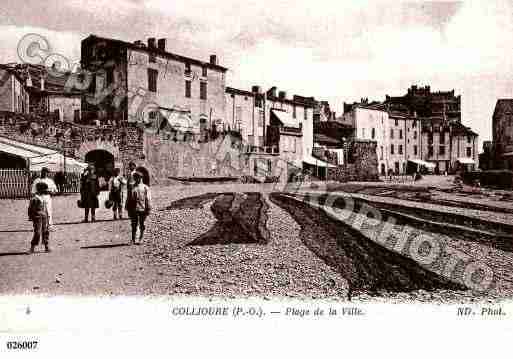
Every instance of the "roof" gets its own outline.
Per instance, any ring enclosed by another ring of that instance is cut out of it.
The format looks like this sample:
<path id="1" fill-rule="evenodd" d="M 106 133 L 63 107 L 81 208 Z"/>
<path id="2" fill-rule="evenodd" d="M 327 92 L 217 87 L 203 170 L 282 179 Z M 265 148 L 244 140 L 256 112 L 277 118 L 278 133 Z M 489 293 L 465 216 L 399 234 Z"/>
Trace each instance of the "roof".
<path id="1" fill-rule="evenodd" d="M 0 65 L 0 67 L 5 68 L 16 75 L 19 80 L 24 83 L 28 90 L 35 92 L 40 92 L 51 95 L 53 94 L 58 95 L 65 95 L 70 96 L 81 95 L 81 92 L 76 91 L 69 91 L 64 88 L 70 76 L 75 76 L 76 74 L 68 72 L 60 72 L 56 70 L 53 70 L 42 65 L 22 64 L 15 64 L 12 66 Z M 33 86 L 26 86 L 26 80 L 29 75 Z M 40 91 L 41 85 L 41 78 L 44 77 L 44 91 Z"/>
<path id="2" fill-rule="evenodd" d="M 230 87 L 226 87 L 226 88 L 225 92 L 244 96 L 254 96 L 254 93 L 246 90 L 243 90 Z"/>
<path id="3" fill-rule="evenodd" d="M 222 66 L 184 56 L 173 53 L 167 51 L 161 50 L 157 47 L 153 48 L 149 48 L 145 46 L 140 46 L 136 44 L 116 39 L 102 37 L 92 34 L 81 42 L 92 40 L 112 42 L 117 44 L 120 46 L 128 48 L 133 50 L 142 51 L 147 53 L 151 53 L 165 57 L 182 62 L 194 64 L 199 66 L 203 66 L 225 72 L 228 70 L 227 68 Z"/>
<path id="4" fill-rule="evenodd" d="M 303 162 L 318 167 L 324 167 L 333 168 L 337 167 L 337 166 L 330 164 L 320 159 L 316 158 L 309 154 L 306 154 L 303 159 Z"/>
<path id="5" fill-rule="evenodd" d="M 299 122 L 292 118 L 291 114 L 284 111 L 281 111 L 276 109 L 272 109 L 271 111 L 282 124 L 284 127 L 299 128 L 300 128 Z"/>
<path id="6" fill-rule="evenodd" d="M 308 100 L 305 101 L 303 97 L 299 97 L 299 99 L 295 94 L 293 99 L 281 98 L 278 96 L 273 96 L 268 94 L 267 97 L 270 101 L 272 101 L 290 104 L 294 105 L 298 105 L 306 107 L 313 108 L 315 107 L 315 102 L 312 102 Z"/>
<path id="7" fill-rule="evenodd" d="M 314 133 L 314 142 L 320 143 L 323 144 L 336 145 L 340 145 L 340 141 L 334 138 L 321 133 Z"/>
<path id="8" fill-rule="evenodd" d="M 24 83 L 24 80 L 16 70 L 12 67 L 4 64 L 0 64 L 0 69 L 2 69 L 6 71 L 17 78 L 20 82 Z"/>
<path id="9" fill-rule="evenodd" d="M 498 99 L 495 108 L 493 115 L 493 118 L 496 118 L 504 114 L 509 112 L 513 114 L 513 99 Z"/>
<path id="10" fill-rule="evenodd" d="M 87 166 L 87 164 L 68 157 L 64 158 L 62 154 L 54 150 L 43 147 L 32 145 L 9 139 L 4 137 L 0 137 L 0 152 L 6 153 L 23 158 L 26 160 L 30 160 L 30 170 L 34 171 L 38 171 L 45 167 L 49 168 L 51 170 L 61 170 L 64 166 L 64 162 L 66 162 L 66 171 L 80 171 Z"/>

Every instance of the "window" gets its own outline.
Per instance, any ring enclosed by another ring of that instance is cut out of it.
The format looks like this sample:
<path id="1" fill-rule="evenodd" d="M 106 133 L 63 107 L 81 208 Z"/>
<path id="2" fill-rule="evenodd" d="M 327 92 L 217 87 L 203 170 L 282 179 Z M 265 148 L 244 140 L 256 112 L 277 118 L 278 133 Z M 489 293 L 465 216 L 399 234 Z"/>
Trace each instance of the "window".
<path id="1" fill-rule="evenodd" d="M 439 146 L 439 155 L 445 155 L 445 146 Z"/>
<path id="2" fill-rule="evenodd" d="M 414 148 L 414 155 L 417 156 L 418 154 L 418 146 L 416 145 L 415 144 L 413 150 Z"/>
<path id="3" fill-rule="evenodd" d="M 202 100 L 206 100 L 207 98 L 207 83 L 205 82 L 200 82 L 200 99 Z"/>
<path id="4" fill-rule="evenodd" d="M 471 137 L 467 135 L 467 143 L 470 144 L 471 142 Z"/>
<path id="5" fill-rule="evenodd" d="M 208 71 L 206 66 L 203 66 L 202 69 L 202 75 L 203 77 L 207 77 L 207 71 Z"/>
<path id="6" fill-rule="evenodd" d="M 393 139 L 394 139 L 394 131 L 392 128 L 390 131 L 390 138 Z"/>
<path id="7" fill-rule="evenodd" d="M 401 128 L 399 131 L 399 139 L 403 139 L 403 132 Z"/>
<path id="8" fill-rule="evenodd" d="M 403 145 L 399 145 L 399 154 L 402 155 L 403 153 Z"/>
<path id="9" fill-rule="evenodd" d="M 188 75 L 191 73 L 191 67 L 190 63 L 185 63 L 185 74 Z"/>
<path id="10" fill-rule="evenodd" d="M 191 98 L 191 82 L 190 80 L 186 80 L 185 83 L 185 97 L 187 98 Z"/>
<path id="11" fill-rule="evenodd" d="M 110 68 L 106 70 L 106 86 L 110 86 L 114 81 L 114 69 L 112 68 Z"/>
<path id="12" fill-rule="evenodd" d="M 399 162 L 395 162 L 395 173 L 398 174 L 399 174 L 399 170 L 400 166 Z"/>
<path id="13" fill-rule="evenodd" d="M 413 136 L 414 139 L 417 139 L 417 131 L 414 131 Z"/>
<path id="14" fill-rule="evenodd" d="M 149 119 L 151 120 L 155 120 L 157 117 L 157 112 L 155 111 L 150 111 L 148 115 Z"/>
<path id="15" fill-rule="evenodd" d="M 398 119 L 395 119 L 395 126 L 398 126 Z"/>
<path id="16" fill-rule="evenodd" d="M 416 128 L 416 120 L 413 120 L 412 124 L 412 128 Z"/>
<path id="17" fill-rule="evenodd" d="M 153 69 L 148 69 L 148 90 L 151 92 L 157 92 L 157 85 L 158 71 Z"/>
<path id="18" fill-rule="evenodd" d="M 154 53 L 150 51 L 149 54 L 149 62 L 152 63 L 156 63 L 156 57 Z"/>
<path id="19" fill-rule="evenodd" d="M 80 121 L 80 110 L 76 109 L 74 111 L 74 123 L 79 123 Z"/>
<path id="20" fill-rule="evenodd" d="M 362 128 L 362 139 L 366 138 L 365 137 L 365 128 Z"/>
<path id="21" fill-rule="evenodd" d="M 442 144 L 446 143 L 445 142 L 445 132 L 440 132 L 440 137 L 439 142 Z"/>
<path id="22" fill-rule="evenodd" d="M 394 144 L 391 144 L 390 152 L 392 156 L 393 154 L 394 156 Z"/>
<path id="23" fill-rule="evenodd" d="M 296 116 L 296 107 L 297 106 L 293 105 L 293 117 L 295 120 Z"/>
<path id="24" fill-rule="evenodd" d="M 261 109 L 258 114 L 258 127 L 263 127 L 264 125 L 264 113 Z"/>
<path id="25" fill-rule="evenodd" d="M 433 155 L 433 146 L 428 146 L 428 157 L 432 157 Z"/>
<path id="26" fill-rule="evenodd" d="M 384 154 L 384 149 L 382 145 L 381 147 L 380 150 L 381 148 L 380 160 L 383 160 Z"/>
<path id="27" fill-rule="evenodd" d="M 255 96 L 255 107 L 260 108 L 262 107 L 262 100 L 261 98 L 257 96 L 256 98 Z"/>
<path id="28" fill-rule="evenodd" d="M 373 139 L 375 139 L 375 128 L 372 128 L 371 133 L 372 140 Z"/>
<path id="29" fill-rule="evenodd" d="M 304 119 L 306 122 L 307 118 L 307 109 L 305 106 L 304 111 Z"/>
<path id="30" fill-rule="evenodd" d="M 96 82 L 97 78 L 95 73 L 93 73 L 91 77 L 91 83 L 89 88 L 91 93 L 94 94 L 96 93 Z"/>
<path id="31" fill-rule="evenodd" d="M 472 158 L 472 151 L 471 147 L 467 147 L 466 150 L 466 156 L 470 158 L 471 156 Z"/>

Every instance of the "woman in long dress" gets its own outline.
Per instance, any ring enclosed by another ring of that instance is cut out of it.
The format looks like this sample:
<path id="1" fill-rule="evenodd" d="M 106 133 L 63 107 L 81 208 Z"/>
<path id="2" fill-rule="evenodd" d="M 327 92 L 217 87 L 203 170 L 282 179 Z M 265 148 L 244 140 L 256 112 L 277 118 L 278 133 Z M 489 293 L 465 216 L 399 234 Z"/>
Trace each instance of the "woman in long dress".
<path id="1" fill-rule="evenodd" d="M 81 203 L 84 210 L 84 221 L 85 223 L 89 222 L 89 212 L 91 212 L 91 222 L 95 222 L 95 211 L 99 206 L 99 201 L 98 196 L 100 192 L 100 187 L 98 178 L 96 174 L 95 169 L 93 165 L 89 165 L 87 169 L 84 172 L 81 177 L 81 185 L 80 189 L 81 197 Z"/>

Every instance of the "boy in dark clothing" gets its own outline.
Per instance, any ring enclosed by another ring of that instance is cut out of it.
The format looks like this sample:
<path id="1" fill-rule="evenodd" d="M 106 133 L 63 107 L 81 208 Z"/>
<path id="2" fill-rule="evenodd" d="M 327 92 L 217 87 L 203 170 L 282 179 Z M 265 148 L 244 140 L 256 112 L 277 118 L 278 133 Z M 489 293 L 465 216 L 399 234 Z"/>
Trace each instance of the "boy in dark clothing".
<path id="1" fill-rule="evenodd" d="M 34 234 L 31 243 L 30 253 L 34 253 L 34 249 L 39 243 L 41 239 L 45 248 L 45 252 L 50 252 L 49 245 L 49 213 L 46 202 L 43 197 L 48 191 L 48 185 L 43 182 L 36 183 L 36 192 L 34 196 L 30 201 L 28 209 L 28 214 L 29 220 L 33 222 Z"/>

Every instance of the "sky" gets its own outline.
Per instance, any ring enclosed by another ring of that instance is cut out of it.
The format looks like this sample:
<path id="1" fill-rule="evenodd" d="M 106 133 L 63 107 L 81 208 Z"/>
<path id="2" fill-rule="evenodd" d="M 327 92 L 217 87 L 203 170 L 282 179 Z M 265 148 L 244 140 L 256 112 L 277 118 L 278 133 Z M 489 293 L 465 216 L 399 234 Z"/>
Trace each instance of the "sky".
<path id="1" fill-rule="evenodd" d="M 506 1 L 424 2 L 420 1 L 264 0 L 96 0 L 41 1 L 37 0 L 3 0 L 0 12 L 0 63 L 19 62 L 17 47 L 23 37 L 33 32 L 48 39 L 50 51 L 66 57 L 71 65 L 80 61 L 80 41 L 91 34 L 129 41 L 145 40 L 149 37 L 168 38 L 168 51 L 208 61 L 209 54 L 218 54 L 219 64 L 229 68 L 226 85 L 246 89 L 258 84 L 265 89 L 275 86 L 291 95 L 299 94 L 329 101 L 332 109 L 342 114 L 343 103 L 357 101 L 364 97 L 382 102 L 386 95 L 402 96 L 411 85 L 430 85 L 432 90 L 453 90 L 462 96 L 462 122 L 480 134 L 480 142 L 491 139 L 492 115 L 497 98 L 513 98 L 513 1 Z"/>

